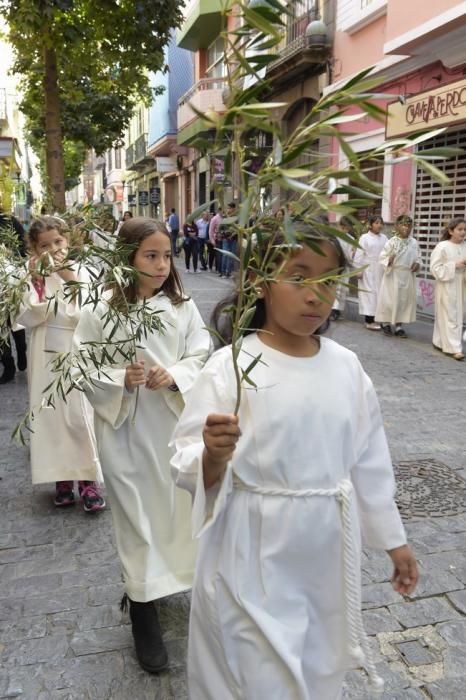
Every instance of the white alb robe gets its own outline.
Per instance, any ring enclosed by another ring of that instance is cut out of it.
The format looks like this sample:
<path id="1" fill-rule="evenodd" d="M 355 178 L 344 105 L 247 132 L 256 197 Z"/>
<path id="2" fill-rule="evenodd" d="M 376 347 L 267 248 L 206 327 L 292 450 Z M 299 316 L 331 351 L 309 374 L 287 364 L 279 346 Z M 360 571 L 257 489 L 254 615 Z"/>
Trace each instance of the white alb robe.
<path id="1" fill-rule="evenodd" d="M 339 283 L 337 286 L 335 298 L 332 308 L 334 310 L 344 311 L 346 303 L 346 299 L 348 294 L 348 288 L 349 276 L 344 279 L 345 284 Z M 356 247 L 343 240 L 339 240 L 342 249 L 346 260 L 346 271 L 349 271 L 353 265 L 353 259 L 356 249 Z"/>
<path id="2" fill-rule="evenodd" d="M 406 544 L 405 533 L 394 500 L 394 477 L 376 395 L 356 356 L 330 339 L 321 338 L 321 351 L 312 358 L 292 357 L 265 346 L 254 333 L 245 339 L 239 362 L 245 369 L 255 356 L 263 356 L 250 375 L 258 388 L 243 388 L 239 419 L 242 434 L 222 481 L 205 491 L 201 458 L 203 451 L 202 429 L 208 413 L 232 413 L 236 398 L 230 347 L 222 349 L 209 360 L 194 387 L 173 437 L 176 450 L 172 463 L 177 484 L 193 493 L 193 531 L 200 541 L 192 599 L 188 659 L 188 683 L 190 700 L 335 700 L 339 698 L 346 669 L 351 665 L 348 652 L 349 627 L 346 614 L 342 515 L 336 495 L 302 497 L 304 489 L 347 489 L 350 517 L 346 533 L 349 538 L 357 601 L 360 597 L 360 529 L 367 545 L 386 550 Z M 253 488 L 300 491 L 301 497 L 252 492 Z"/>
<path id="3" fill-rule="evenodd" d="M 379 291 L 383 273 L 383 269 L 379 259 L 382 251 L 388 239 L 383 233 L 377 234 L 369 231 L 360 237 L 356 251 L 354 257 L 354 267 L 358 269 L 363 268 L 362 277 L 358 282 L 359 314 L 366 316 L 375 316 Z"/>
<path id="4" fill-rule="evenodd" d="M 465 269 L 456 269 L 456 263 L 466 259 L 466 242 L 457 244 L 447 240 L 439 242 L 432 252 L 430 270 L 436 281 L 435 288 L 435 318 L 433 336 L 433 344 L 446 353 L 453 354 L 462 352 L 462 332 L 464 317 L 466 309 L 466 276 Z"/>
<path id="5" fill-rule="evenodd" d="M 93 427 L 93 412 L 84 395 L 76 391 L 70 392 L 65 402 L 58 396 L 54 396 L 55 408 L 48 406 L 39 409 L 44 395 L 44 389 L 58 376 L 50 370 L 50 362 L 54 352 L 63 353 L 71 351 L 73 334 L 81 313 L 78 301 L 71 301 L 64 299 L 63 290 L 65 283 L 57 273 L 53 273 L 45 278 L 45 289 L 42 302 L 34 286 L 30 284 L 24 296 L 20 312 L 14 321 L 31 330 L 28 346 L 28 370 L 29 404 L 34 413 L 33 432 L 30 436 L 30 455 L 33 484 L 46 483 L 63 480 L 78 480 L 101 481 L 102 478 Z M 80 283 L 88 283 L 90 279 L 88 272 L 81 266 L 74 271 Z M 55 296 L 58 301 L 56 308 L 53 300 L 50 304 L 46 300 Z"/>
<path id="6" fill-rule="evenodd" d="M 191 505 L 189 496 L 175 487 L 170 472 L 170 461 L 173 451 L 168 445 L 186 396 L 207 358 L 210 350 L 210 336 L 193 301 L 189 299 L 176 307 L 165 294 L 159 293 L 147 302 L 153 311 L 161 311 L 159 317 L 165 327 L 163 331 L 152 333 L 137 344 L 143 346 L 137 353 L 138 360 L 144 360 L 146 371 L 155 364 L 162 365 L 172 376 L 180 391 L 174 392 L 166 388 L 153 391 L 141 386 L 134 422 L 136 391 L 130 393 L 125 388 L 125 368 L 129 362 L 104 368 L 108 377 L 92 372 L 93 383 L 87 386 L 86 394 L 95 411 L 95 429 L 108 497 L 114 523 L 117 548 L 122 565 L 126 591 L 132 601 L 145 602 L 191 588 L 197 547 L 191 538 L 190 521 Z M 75 345 L 90 341 L 102 342 L 108 339 L 113 323 L 104 328 L 104 317 L 108 309 L 107 301 L 101 301 L 95 310 L 84 309 L 75 334 Z M 113 342 L 127 338 L 129 330 L 120 327 L 107 349 L 113 353 Z"/>
<path id="7" fill-rule="evenodd" d="M 416 263 L 420 264 L 419 248 L 416 240 L 410 236 L 404 240 L 397 236 L 393 236 L 385 245 L 380 256 L 379 260 L 384 270 L 378 298 L 375 320 L 380 322 L 393 324 L 402 323 L 410 323 L 416 321 L 416 286 L 415 281 L 416 273 L 411 270 L 412 265 Z M 388 265 L 390 256 L 394 256 L 394 261 L 392 265 Z"/>

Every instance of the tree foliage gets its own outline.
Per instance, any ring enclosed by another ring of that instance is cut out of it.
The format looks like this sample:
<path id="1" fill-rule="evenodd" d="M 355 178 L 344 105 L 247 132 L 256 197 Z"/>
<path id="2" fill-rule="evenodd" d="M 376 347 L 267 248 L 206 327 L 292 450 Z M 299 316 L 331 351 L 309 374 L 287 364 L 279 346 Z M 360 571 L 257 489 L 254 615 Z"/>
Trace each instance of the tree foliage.
<path id="1" fill-rule="evenodd" d="M 120 141 L 139 100 L 149 103 L 153 95 L 147 73 L 165 69 L 164 48 L 169 40 L 171 30 L 180 24 L 182 3 L 175 0 L 105 0 L 98 2 L 91 0 L 0 0 L 0 10 L 8 23 L 8 39 L 14 48 L 16 57 L 13 70 L 22 76 L 22 97 L 20 108 L 26 116 L 29 131 L 37 148 L 45 141 L 44 49 L 54 50 L 57 61 L 60 122 L 63 138 L 82 147 L 94 148 L 98 155 Z"/>

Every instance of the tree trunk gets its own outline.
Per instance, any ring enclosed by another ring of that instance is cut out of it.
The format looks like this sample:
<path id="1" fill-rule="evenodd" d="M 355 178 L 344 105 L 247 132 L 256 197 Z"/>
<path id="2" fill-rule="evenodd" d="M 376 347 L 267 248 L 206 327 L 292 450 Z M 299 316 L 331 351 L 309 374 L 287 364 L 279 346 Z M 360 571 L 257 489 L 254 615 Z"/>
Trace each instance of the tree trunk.
<path id="1" fill-rule="evenodd" d="M 53 211 L 65 211 L 65 184 L 61 126 L 60 121 L 60 107 L 59 100 L 57 66 L 55 50 L 46 46 L 44 50 L 44 60 L 45 70 L 44 81 L 45 103 L 46 164 L 46 168 L 48 180 L 48 186 L 51 194 Z"/>

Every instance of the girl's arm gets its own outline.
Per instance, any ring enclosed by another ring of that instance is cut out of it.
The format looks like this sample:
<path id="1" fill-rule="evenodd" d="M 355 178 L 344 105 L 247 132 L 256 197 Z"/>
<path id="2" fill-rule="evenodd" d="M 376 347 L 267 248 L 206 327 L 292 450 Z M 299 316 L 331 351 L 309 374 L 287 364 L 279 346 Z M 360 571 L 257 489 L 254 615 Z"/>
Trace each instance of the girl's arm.
<path id="1" fill-rule="evenodd" d="M 353 266 L 357 269 L 364 267 L 366 263 L 365 259 L 366 255 L 364 233 L 359 241 L 358 246 L 355 251 L 354 258 L 354 262 Z M 361 277 L 363 273 L 359 271 L 358 276 Z"/>
<path id="2" fill-rule="evenodd" d="M 176 386 L 183 397 L 189 392 L 201 370 L 208 358 L 211 351 L 211 340 L 208 332 L 197 308 L 191 299 L 182 304 L 177 321 L 185 332 L 185 348 L 182 357 L 173 365 L 165 369 L 173 379 Z"/>
<path id="3" fill-rule="evenodd" d="M 236 400 L 235 388 L 229 378 L 232 372 L 230 347 L 216 353 L 202 371 L 193 387 L 173 435 L 171 445 L 174 449 L 174 455 L 171 461 L 173 477 L 178 486 L 191 492 L 193 496 L 192 527 L 194 536 L 199 536 L 214 523 L 219 514 L 224 508 L 232 488 L 232 471 L 229 457 L 233 451 L 232 445 L 219 445 L 215 442 L 221 437 L 213 433 L 222 432 L 221 425 L 223 420 L 230 421 L 234 432 L 239 429 L 232 417 Z M 222 454 L 218 451 L 219 446 L 227 451 Z M 226 442 L 232 441 L 233 436 L 227 436 Z"/>
<path id="4" fill-rule="evenodd" d="M 85 306 L 82 311 L 81 316 L 73 337 L 73 351 L 77 353 L 84 351 L 84 356 L 81 355 L 79 364 L 85 369 L 85 375 L 76 365 L 72 372 L 73 377 L 82 387 L 87 398 L 100 418 L 111 425 L 115 429 L 119 428 L 129 415 L 134 395 L 131 385 L 128 389 L 125 385 L 128 375 L 128 367 L 106 365 L 96 368 L 89 357 L 86 358 L 87 351 L 92 349 L 86 343 L 105 343 L 101 313 L 102 309 Z M 98 344 L 92 351 L 98 357 L 100 353 Z"/>
<path id="5" fill-rule="evenodd" d="M 434 248 L 431 255 L 430 270 L 436 280 L 442 282 L 447 282 L 452 281 L 455 277 L 457 267 L 458 268 L 465 268 L 466 266 L 463 260 L 458 263 L 447 259 L 444 249 L 442 245 L 439 245 Z"/>

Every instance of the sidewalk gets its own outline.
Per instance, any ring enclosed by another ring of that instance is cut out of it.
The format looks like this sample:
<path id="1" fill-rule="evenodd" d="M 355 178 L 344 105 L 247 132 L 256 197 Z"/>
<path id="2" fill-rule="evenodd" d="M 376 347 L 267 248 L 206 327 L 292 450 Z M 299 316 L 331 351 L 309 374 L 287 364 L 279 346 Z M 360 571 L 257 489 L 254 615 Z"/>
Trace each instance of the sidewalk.
<path id="1" fill-rule="evenodd" d="M 156 677 L 145 673 L 136 664 L 128 620 L 117 607 L 122 594 L 120 570 L 114 547 L 110 510 L 93 517 L 84 513 L 79 503 L 65 513 L 52 507 L 52 487 L 31 488 L 27 449 L 10 443 L 10 431 L 26 407 L 26 377 L 21 375 L 13 383 L 0 387 L 0 697 L 29 700 L 186 700 L 185 663 L 189 596 L 180 595 L 161 601 L 161 616 L 170 657 L 170 670 Z M 420 561 L 422 578 L 413 599 L 404 599 L 391 589 L 389 560 L 384 553 L 365 552 L 363 559 L 363 592 L 365 624 L 375 650 L 378 669 L 386 681 L 385 700 L 425 699 L 456 700 L 466 697 L 466 434 L 463 408 L 466 394 L 466 363 L 456 362 L 431 349 L 429 323 L 416 324 L 407 341 L 368 331 L 361 324 L 346 320 L 333 324 L 329 335 L 357 352 L 378 390 L 393 458 L 397 466 L 399 501 L 411 540 Z M 198 275 L 183 275 L 184 281 L 207 321 L 214 303 L 229 290 L 228 282 L 205 272 Z M 366 690 L 361 672 L 350 672 L 344 698 L 354 700 L 372 700 L 377 696 Z"/>

